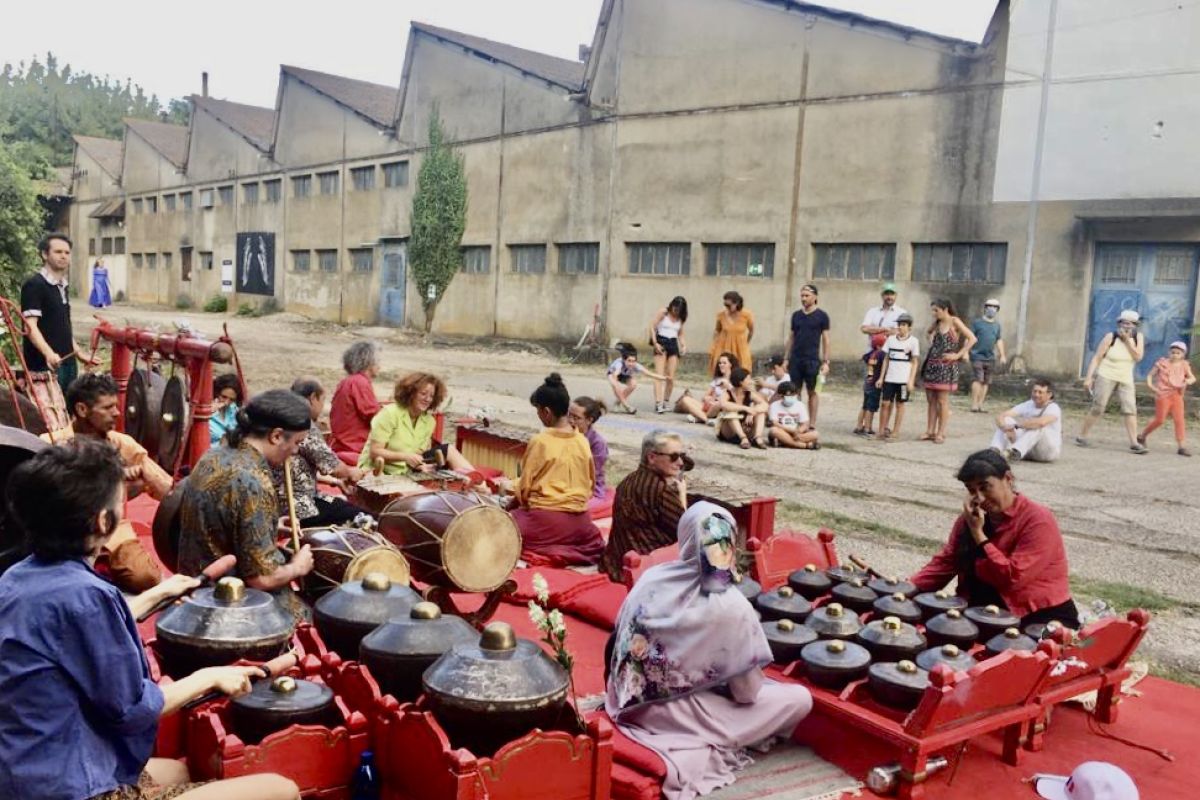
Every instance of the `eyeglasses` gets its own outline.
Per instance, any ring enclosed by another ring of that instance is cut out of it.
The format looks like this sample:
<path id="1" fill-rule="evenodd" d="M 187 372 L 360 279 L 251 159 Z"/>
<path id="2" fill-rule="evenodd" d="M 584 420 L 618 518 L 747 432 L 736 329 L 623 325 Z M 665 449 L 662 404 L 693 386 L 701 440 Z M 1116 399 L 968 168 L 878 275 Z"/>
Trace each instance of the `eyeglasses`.
<path id="1" fill-rule="evenodd" d="M 672 462 L 676 462 L 682 459 L 684 454 L 681 452 L 676 452 L 668 453 L 660 451 L 652 451 L 656 454 L 665 457 Z"/>

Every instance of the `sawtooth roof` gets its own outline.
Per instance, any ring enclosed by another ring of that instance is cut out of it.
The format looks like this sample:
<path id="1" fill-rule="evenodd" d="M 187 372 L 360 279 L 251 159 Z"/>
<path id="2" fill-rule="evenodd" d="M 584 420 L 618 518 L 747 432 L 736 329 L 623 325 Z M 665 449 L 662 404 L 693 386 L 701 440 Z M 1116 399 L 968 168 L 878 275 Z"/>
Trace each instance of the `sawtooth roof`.
<path id="1" fill-rule="evenodd" d="M 583 63 L 560 58 L 542 53 L 435 26 L 413 21 L 411 25 L 412 29 L 443 41 L 458 45 L 474 52 L 484 59 L 505 64 L 516 69 L 573 91 L 579 90 L 583 82 L 585 67 Z"/>
<path id="2" fill-rule="evenodd" d="M 240 135 L 257 149 L 265 153 L 271 150 L 275 119 L 275 109 L 244 104 L 193 94 L 189 100 L 198 108 L 202 109 Z"/>
<path id="3" fill-rule="evenodd" d="M 120 178 L 122 173 L 123 153 L 123 143 L 119 140 L 115 140 L 97 137 L 74 135 L 73 138 L 77 145 L 87 153 L 106 172 L 113 178 Z"/>
<path id="4" fill-rule="evenodd" d="M 128 127 L 146 141 L 157 151 L 177 167 L 184 167 L 186 163 L 188 142 L 189 128 L 185 126 L 146 120 L 126 118 L 125 122 Z"/>
<path id="5" fill-rule="evenodd" d="M 288 65 L 282 65 L 282 70 L 338 103 L 358 113 L 380 127 L 389 128 L 394 124 L 399 87 L 391 87 Z"/>

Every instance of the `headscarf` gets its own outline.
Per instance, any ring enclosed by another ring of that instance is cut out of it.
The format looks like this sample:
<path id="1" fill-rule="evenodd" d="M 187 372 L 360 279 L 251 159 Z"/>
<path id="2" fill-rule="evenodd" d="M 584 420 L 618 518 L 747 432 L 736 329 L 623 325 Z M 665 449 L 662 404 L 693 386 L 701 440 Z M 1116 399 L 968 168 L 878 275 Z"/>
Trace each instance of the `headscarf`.
<path id="1" fill-rule="evenodd" d="M 740 674 L 771 662 L 771 651 L 752 605 L 741 593 L 731 588 L 733 572 L 720 563 L 710 563 L 705 546 L 719 545 L 722 554 L 732 559 L 736 527 L 730 513 L 713 503 L 701 502 L 690 507 L 678 522 L 679 561 L 650 568 L 637 582 L 625 600 L 618 615 L 605 710 L 614 718 L 645 703 L 674 699 L 721 684 Z"/>

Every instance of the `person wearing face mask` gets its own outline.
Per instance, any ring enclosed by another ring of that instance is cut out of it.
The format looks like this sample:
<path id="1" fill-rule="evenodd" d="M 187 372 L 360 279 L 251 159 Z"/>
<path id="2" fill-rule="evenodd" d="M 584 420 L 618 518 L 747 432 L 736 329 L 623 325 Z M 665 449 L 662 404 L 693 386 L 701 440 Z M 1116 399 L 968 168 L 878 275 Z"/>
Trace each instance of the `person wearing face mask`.
<path id="1" fill-rule="evenodd" d="M 957 593 L 972 606 L 997 605 L 1021 618 L 1021 626 L 1057 621 L 1073 629 L 1079 626 L 1077 609 L 1071 596 L 1067 555 L 1056 518 L 1050 510 L 1015 491 L 1015 478 L 1004 456 L 989 448 L 969 455 L 956 475 L 968 493 L 945 546 L 911 580 L 919 592 L 938 591 L 957 577 Z"/>
<path id="2" fill-rule="evenodd" d="M 983 405 L 989 391 L 991 378 L 997 364 L 1003 367 L 1007 362 L 1005 347 L 1002 338 L 1002 329 L 998 319 L 1000 305 L 998 299 L 990 298 L 984 304 L 982 317 L 972 321 L 971 331 L 977 338 L 969 353 L 973 376 L 971 387 L 971 411 L 976 413 L 983 412 Z"/>
<path id="3" fill-rule="evenodd" d="M 605 710 L 624 734 L 656 752 L 668 767 L 661 794 L 667 800 L 691 800 L 734 782 L 737 771 L 750 763 L 745 747 L 760 749 L 777 737 L 788 737 L 812 709 L 812 697 L 804 686 L 778 683 L 764 677 L 762 669 L 773 660 L 756 612 L 748 600 L 733 588 L 737 558 L 735 522 L 729 512 L 710 502 L 697 502 L 684 513 L 678 525 L 679 560 L 650 568 L 634 585 L 621 606 L 608 650 Z"/>
<path id="4" fill-rule="evenodd" d="M 798 398 L 796 386 L 789 381 L 785 381 L 777 388 L 775 400 L 771 403 L 768 412 L 768 417 L 771 423 L 768 433 L 771 442 L 777 446 L 799 449 L 819 449 L 818 433 L 809 427 L 809 419 L 806 407 Z"/>
<path id="5" fill-rule="evenodd" d="M 1075 441 L 1079 447 L 1090 447 L 1088 435 L 1095 422 L 1103 415 L 1114 392 L 1117 394 L 1131 453 L 1142 455 L 1149 451 L 1138 439 L 1135 377 L 1134 372 L 1136 364 L 1144 357 L 1145 339 L 1137 329 L 1139 313 L 1127 308 L 1121 312 L 1118 318 L 1116 331 L 1105 334 L 1088 366 L 1083 384 L 1092 396 L 1092 404 Z"/>

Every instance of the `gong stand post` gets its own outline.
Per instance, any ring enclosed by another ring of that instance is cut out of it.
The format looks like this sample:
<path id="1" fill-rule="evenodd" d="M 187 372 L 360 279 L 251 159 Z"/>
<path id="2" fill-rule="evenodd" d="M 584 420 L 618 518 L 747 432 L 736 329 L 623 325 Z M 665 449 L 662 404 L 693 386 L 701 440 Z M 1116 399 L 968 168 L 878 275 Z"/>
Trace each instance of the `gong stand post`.
<path id="1" fill-rule="evenodd" d="M 483 603 L 475 612 L 462 612 L 457 606 L 453 599 L 451 590 L 440 586 L 430 586 L 424 593 L 425 599 L 436 604 L 444 613 L 461 617 L 478 630 L 482 630 L 495 613 L 500 603 L 504 597 L 515 593 L 518 587 L 516 581 L 510 578 L 497 588 L 487 592 Z"/>
<path id="2" fill-rule="evenodd" d="M 123 411 L 118 417 L 116 430 L 123 433 L 126 431 L 124 410 L 126 405 L 129 379 L 133 368 L 133 360 L 130 348 L 123 342 L 113 341 L 111 349 L 111 373 L 118 389 L 118 408 Z M 93 330 L 92 338 L 94 351 L 101 337 L 99 328 Z M 99 321 L 104 324 L 103 320 Z"/>
<path id="3" fill-rule="evenodd" d="M 186 464 L 195 465 L 210 447 L 211 443 L 209 428 L 209 423 L 213 410 L 213 386 L 212 361 L 206 357 L 202 359 L 190 359 L 188 364 L 191 387 L 191 422 L 188 434 L 188 442 L 183 450 L 187 454 L 182 456 Z"/>

